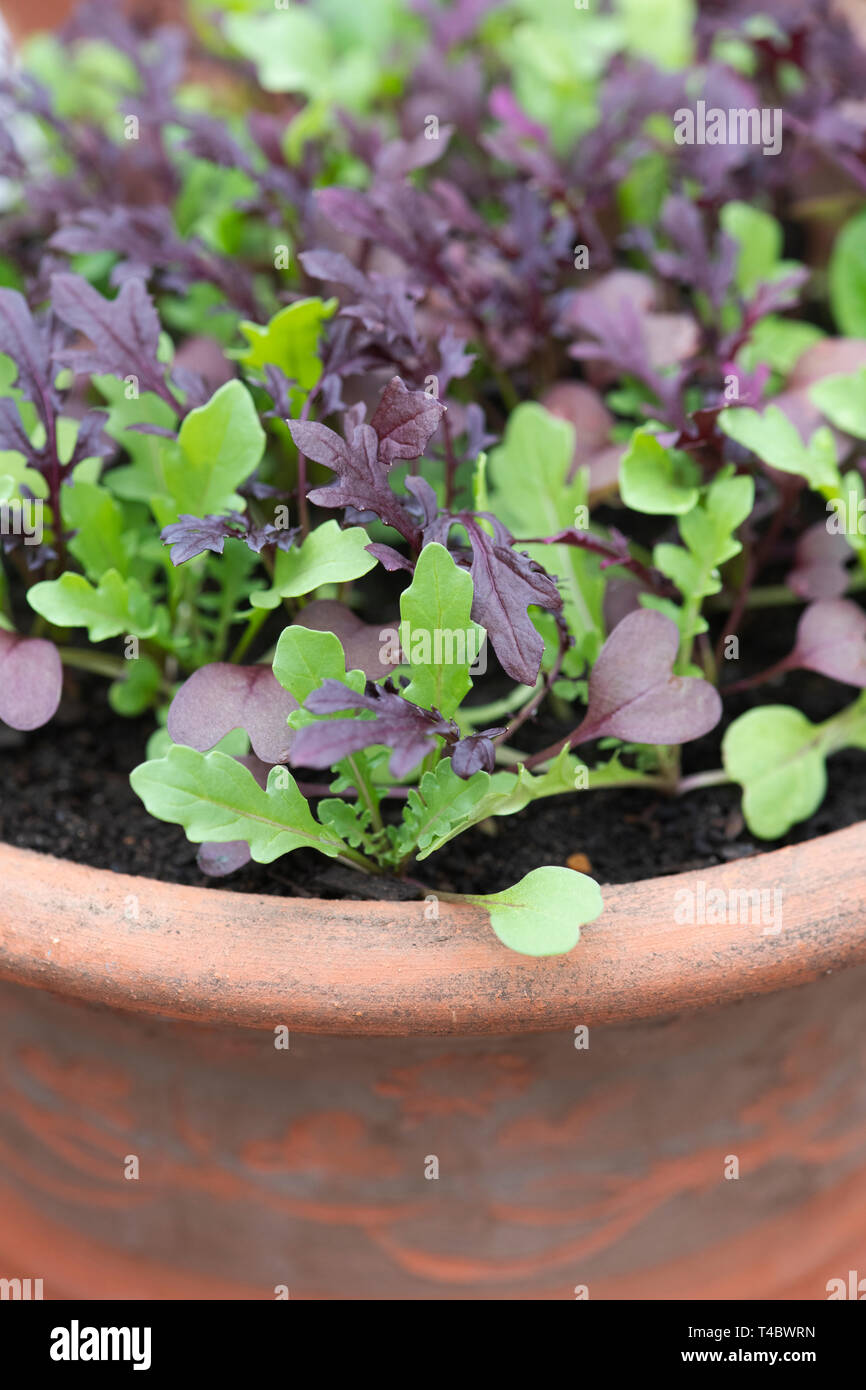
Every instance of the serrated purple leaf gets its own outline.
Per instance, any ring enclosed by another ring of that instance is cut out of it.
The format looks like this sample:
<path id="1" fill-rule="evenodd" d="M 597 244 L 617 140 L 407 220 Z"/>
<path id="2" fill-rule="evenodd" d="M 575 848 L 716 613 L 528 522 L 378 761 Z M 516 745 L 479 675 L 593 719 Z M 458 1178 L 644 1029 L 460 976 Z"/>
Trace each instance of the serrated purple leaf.
<path id="1" fill-rule="evenodd" d="M 63 350 L 55 354 L 55 360 L 77 372 L 123 376 L 133 374 L 147 382 L 162 381 L 164 369 L 157 359 L 160 331 L 159 316 L 142 280 L 127 280 L 114 300 L 107 300 L 82 277 L 74 274 L 56 274 L 51 279 L 52 304 L 59 317 L 89 340 L 93 346 Z"/>
<path id="2" fill-rule="evenodd" d="M 370 423 L 379 440 L 379 456 L 387 465 L 397 459 L 416 459 L 422 456 L 430 439 L 436 431 L 445 412 L 445 407 L 435 398 L 422 391 L 409 391 L 399 377 L 395 376 L 386 387 Z"/>
<path id="3" fill-rule="evenodd" d="M 377 716 L 373 719 L 330 720 L 308 725 L 296 731 L 290 759 L 293 766 L 323 768 L 332 766 L 353 753 L 374 745 L 383 745 L 392 750 L 388 769 L 395 779 L 400 780 L 409 774 L 435 745 L 436 735 L 455 739 L 457 733 L 456 726 L 434 711 L 425 710 L 392 691 L 376 686 L 371 694 L 355 692 L 337 680 L 327 679 L 307 699 L 304 707 L 313 714 L 328 715 L 351 709 L 361 712 L 371 711 Z"/>

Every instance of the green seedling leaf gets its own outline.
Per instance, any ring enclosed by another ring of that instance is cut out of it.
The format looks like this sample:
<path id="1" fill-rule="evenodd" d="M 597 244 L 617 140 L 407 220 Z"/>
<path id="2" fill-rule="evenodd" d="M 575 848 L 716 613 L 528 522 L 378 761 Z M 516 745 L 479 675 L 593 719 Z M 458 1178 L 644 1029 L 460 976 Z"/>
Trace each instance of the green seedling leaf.
<path id="1" fill-rule="evenodd" d="M 866 337 L 866 209 L 851 219 L 841 231 L 834 245 L 829 268 L 829 294 L 833 315 L 841 333 L 851 337 Z"/>
<path id="2" fill-rule="evenodd" d="M 807 349 L 826 337 L 825 333 L 815 325 L 774 315 L 770 315 L 756 324 L 749 339 L 737 356 L 737 360 L 747 371 L 752 372 L 762 363 L 787 378 Z"/>
<path id="3" fill-rule="evenodd" d="M 736 286 L 745 297 L 749 298 L 761 283 L 772 279 L 780 259 L 783 247 L 783 231 L 779 222 L 770 214 L 744 202 L 734 200 L 724 205 L 720 213 L 721 228 L 738 243 L 739 250 L 736 274 Z"/>
<path id="4" fill-rule="evenodd" d="M 233 354 L 248 369 L 261 372 L 269 364 L 280 368 L 301 390 L 292 394 L 295 405 L 318 382 L 322 367 L 318 352 L 321 325 L 334 314 L 338 304 L 336 298 L 325 301 L 316 297 L 300 300 L 282 309 L 264 326 L 241 320 L 239 327 L 250 346 Z"/>
<path id="5" fill-rule="evenodd" d="M 89 579 L 98 581 L 107 570 L 114 569 L 123 577 L 128 575 L 129 558 L 124 541 L 124 517 L 122 507 L 107 489 L 97 484 L 77 481 L 71 486 L 64 486 L 61 491 L 61 506 L 65 529 L 77 532 L 69 541 L 69 549 L 81 565 Z"/>
<path id="6" fill-rule="evenodd" d="M 105 477 L 105 485 L 120 498 L 148 503 L 152 497 L 165 494 L 168 490 L 164 472 L 165 438 L 130 428 L 134 424 L 149 424 L 170 430 L 176 428 L 177 416 L 166 402 L 151 392 L 128 394 L 132 389 L 124 380 L 109 376 L 94 376 L 93 383 L 108 404 L 108 420 L 104 427 L 105 433 L 118 442 L 130 456 L 132 462 L 110 470 Z"/>
<path id="7" fill-rule="evenodd" d="M 795 824 L 807 818 L 820 806 L 826 791 L 825 751 L 821 726 L 814 725 L 797 709 L 779 705 L 756 708 L 739 717 L 726 732 L 722 746 L 723 764 L 729 776 L 743 787 L 743 814 L 751 831 L 762 838 L 775 839 L 785 834 Z"/>
<path id="8" fill-rule="evenodd" d="M 401 619 L 400 632 L 401 645 L 410 669 L 411 682 L 405 693 L 407 699 L 426 708 L 437 708 L 447 719 L 452 716 L 473 684 L 469 671 L 480 654 L 486 633 L 470 616 L 473 599 L 473 583 L 468 571 L 459 569 L 449 552 L 441 544 L 433 543 L 423 548 L 411 583 L 400 598 Z"/>
<path id="9" fill-rule="evenodd" d="M 176 446 L 170 442 L 166 444 L 163 462 L 165 483 L 178 512 L 200 517 L 243 507 L 243 501 L 234 490 L 253 473 L 261 460 L 265 445 L 265 436 L 250 394 L 241 382 L 234 380 L 223 385 L 206 404 L 190 412 L 181 425 Z"/>
<path id="10" fill-rule="evenodd" d="M 192 843 L 247 841 L 253 859 L 264 864 L 301 847 L 314 848 L 331 859 L 344 853 L 347 847 L 334 830 L 318 823 L 290 773 L 283 767 L 272 768 L 266 790 L 259 786 L 251 772 L 234 758 L 217 751 L 202 753 L 182 745 L 174 745 L 163 758 L 137 766 L 131 773 L 131 784 L 150 814 L 162 820 L 181 825 Z"/>
<path id="11" fill-rule="evenodd" d="M 771 405 L 761 414 L 753 408 L 731 408 L 724 411 L 718 417 L 721 430 L 774 469 L 803 476 L 814 490 L 835 485 L 838 481 L 835 447 L 831 431 L 824 426 L 813 434 L 808 445 L 804 444 L 797 428 L 779 407 Z"/>
<path id="12" fill-rule="evenodd" d="M 364 528 L 356 527 L 342 530 L 334 519 L 325 522 L 309 534 L 302 544 L 287 551 L 277 551 L 272 589 L 252 593 L 250 600 L 252 607 L 272 609 L 278 607 L 283 598 L 307 595 L 323 585 L 342 583 L 360 577 L 375 567 L 377 560 L 366 550 L 370 538 Z"/>
<path id="13" fill-rule="evenodd" d="M 861 368 L 855 372 L 826 378 L 813 386 L 809 393 L 811 399 L 836 428 L 859 439 L 866 439 L 866 368 Z"/>
<path id="14" fill-rule="evenodd" d="M 698 499 L 700 475 L 691 460 L 684 453 L 665 448 L 655 435 L 644 429 L 635 432 L 620 468 L 620 494 L 626 505 L 646 514 L 659 515 L 682 515 L 694 507 Z"/>
<path id="15" fill-rule="evenodd" d="M 160 689 L 161 675 L 158 666 L 147 657 L 140 657 L 126 661 L 128 669 L 123 678 L 112 683 L 108 691 L 108 697 L 112 710 L 125 717 L 135 717 L 145 712 L 153 703 Z"/>
<path id="16" fill-rule="evenodd" d="M 115 569 L 106 572 L 96 589 L 82 576 L 67 572 L 56 580 L 38 582 L 28 591 L 27 598 L 32 608 L 54 625 L 60 627 L 86 627 L 91 641 L 98 642 L 122 634 L 146 638 L 154 635 L 158 627 L 156 610 L 136 579 L 125 580 Z"/>
<path id="17" fill-rule="evenodd" d="M 425 858 L 478 819 L 476 812 L 494 780 L 487 772 L 478 771 L 465 781 L 453 772 L 450 759 L 443 759 L 434 770 L 423 773 L 418 787 L 410 790 L 397 840 L 398 857 L 405 857 L 417 848 L 419 860 Z M 511 774 L 504 774 L 514 783 L 517 779 Z"/>
<path id="18" fill-rule="evenodd" d="M 575 526 L 588 529 L 588 473 L 580 468 L 572 481 L 567 481 L 574 455 L 575 427 L 534 402 L 519 404 L 509 417 L 502 445 L 491 452 L 487 469 L 490 508 L 515 536 L 547 536 Z M 573 546 L 525 546 L 531 557 L 558 576 L 564 604 L 564 614 L 576 641 L 576 670 L 596 656 L 603 640 L 602 608 L 604 581 L 597 557 Z"/>
<path id="19" fill-rule="evenodd" d="M 467 895 L 466 900 L 488 910 L 494 932 L 503 944 L 520 954 L 541 957 L 565 954 L 577 944 L 582 926 L 596 919 L 604 909 L 600 888 L 592 878 L 564 867 L 548 866 L 533 870 L 512 887 L 498 893 L 483 895 Z"/>
<path id="20" fill-rule="evenodd" d="M 299 705 L 303 705 L 310 693 L 319 688 L 325 679 L 334 679 L 359 692 L 363 691 L 366 677 L 360 669 L 347 672 L 344 651 L 339 638 L 330 632 L 309 629 L 298 624 L 293 624 L 284 629 L 278 641 L 273 663 L 273 672 L 280 684 L 291 693 Z"/>

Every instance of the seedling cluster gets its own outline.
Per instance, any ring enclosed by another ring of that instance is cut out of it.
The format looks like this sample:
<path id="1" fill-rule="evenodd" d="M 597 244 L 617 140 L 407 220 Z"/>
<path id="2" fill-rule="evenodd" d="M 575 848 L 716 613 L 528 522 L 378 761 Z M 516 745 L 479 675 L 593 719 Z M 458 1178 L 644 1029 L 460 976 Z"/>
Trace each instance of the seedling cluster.
<path id="1" fill-rule="evenodd" d="M 744 818 L 754 835 L 775 840 L 820 806 L 833 751 L 866 747 L 866 650 L 863 442 L 866 438 L 866 140 L 844 97 L 866 79 L 866 58 L 840 15 L 813 23 L 793 5 L 754 25 L 733 2 L 696 17 L 686 0 L 585 9 L 535 0 L 499 4 L 334 0 L 270 10 L 205 0 L 192 6 L 194 38 L 175 28 L 140 29 L 112 8 L 86 5 L 61 37 L 35 41 L 3 84 L 3 228 L 0 252 L 0 486 L 4 555 L 0 615 L 0 718 L 17 730 L 34 730 L 55 715 L 66 669 L 105 675 L 114 712 L 154 719 L 148 755 L 131 782 L 152 815 L 182 825 L 206 871 L 220 875 L 306 847 L 369 874 L 408 877 L 424 897 L 423 862 L 471 826 L 523 812 L 539 799 L 645 786 L 673 796 L 722 780 L 740 783 Z M 567 951 L 602 907 L 592 878 L 553 865 L 482 901 L 504 943 L 535 956 Z M 743 615 L 778 603 L 803 605 L 793 650 L 762 673 L 737 671 Z M 772 160 L 759 141 L 681 139 L 697 94 L 702 108 L 774 113 Z M 850 689 L 840 713 L 817 726 L 784 697 L 787 674 L 804 668 Z M 683 776 L 680 748 L 723 725 L 722 764 Z M 728 693 L 776 679 L 780 701 L 728 718 Z M 828 267 L 806 264 L 814 219 L 832 234 Z M 526 739 L 541 712 L 562 732 L 542 748 Z M 805 202 L 816 169 L 825 189 L 817 210 Z"/>

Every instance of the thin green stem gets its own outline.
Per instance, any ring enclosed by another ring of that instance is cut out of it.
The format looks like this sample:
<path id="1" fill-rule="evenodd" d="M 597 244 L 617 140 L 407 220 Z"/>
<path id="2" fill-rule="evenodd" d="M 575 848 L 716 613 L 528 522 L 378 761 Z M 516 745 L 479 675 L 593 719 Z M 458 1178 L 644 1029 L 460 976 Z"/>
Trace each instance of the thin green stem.
<path id="1" fill-rule="evenodd" d="M 271 610 L 263 608 L 256 608 L 249 616 L 246 626 L 229 659 L 232 664 L 236 664 L 240 662 L 257 634 L 269 615 Z"/>
<path id="2" fill-rule="evenodd" d="M 369 812 L 375 832 L 380 832 L 384 829 L 379 807 L 379 799 L 366 769 L 361 761 L 354 755 L 348 755 L 347 760 L 355 780 L 359 796 Z"/>

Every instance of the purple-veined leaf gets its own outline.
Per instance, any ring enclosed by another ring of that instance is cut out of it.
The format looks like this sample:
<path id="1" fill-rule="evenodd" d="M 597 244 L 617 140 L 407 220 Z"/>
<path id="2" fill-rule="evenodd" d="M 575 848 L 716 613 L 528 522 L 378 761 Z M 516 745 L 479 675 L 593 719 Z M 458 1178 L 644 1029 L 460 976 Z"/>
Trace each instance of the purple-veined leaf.
<path id="1" fill-rule="evenodd" d="M 0 720 L 16 730 L 27 731 L 39 728 L 50 720 L 57 710 L 61 695 L 63 674 L 60 656 L 54 644 L 46 639 L 24 637 L 0 629 Z"/>
<path id="2" fill-rule="evenodd" d="M 173 741 L 203 752 L 213 748 L 227 733 L 236 728 L 244 729 L 249 736 L 253 751 L 260 759 L 270 764 L 285 763 L 288 759 L 294 733 L 287 725 L 289 713 L 298 708 L 297 701 L 278 683 L 269 666 L 261 665 L 245 667 L 228 663 L 214 663 L 202 667 L 192 674 L 177 692 L 168 713 L 167 729 Z"/>

